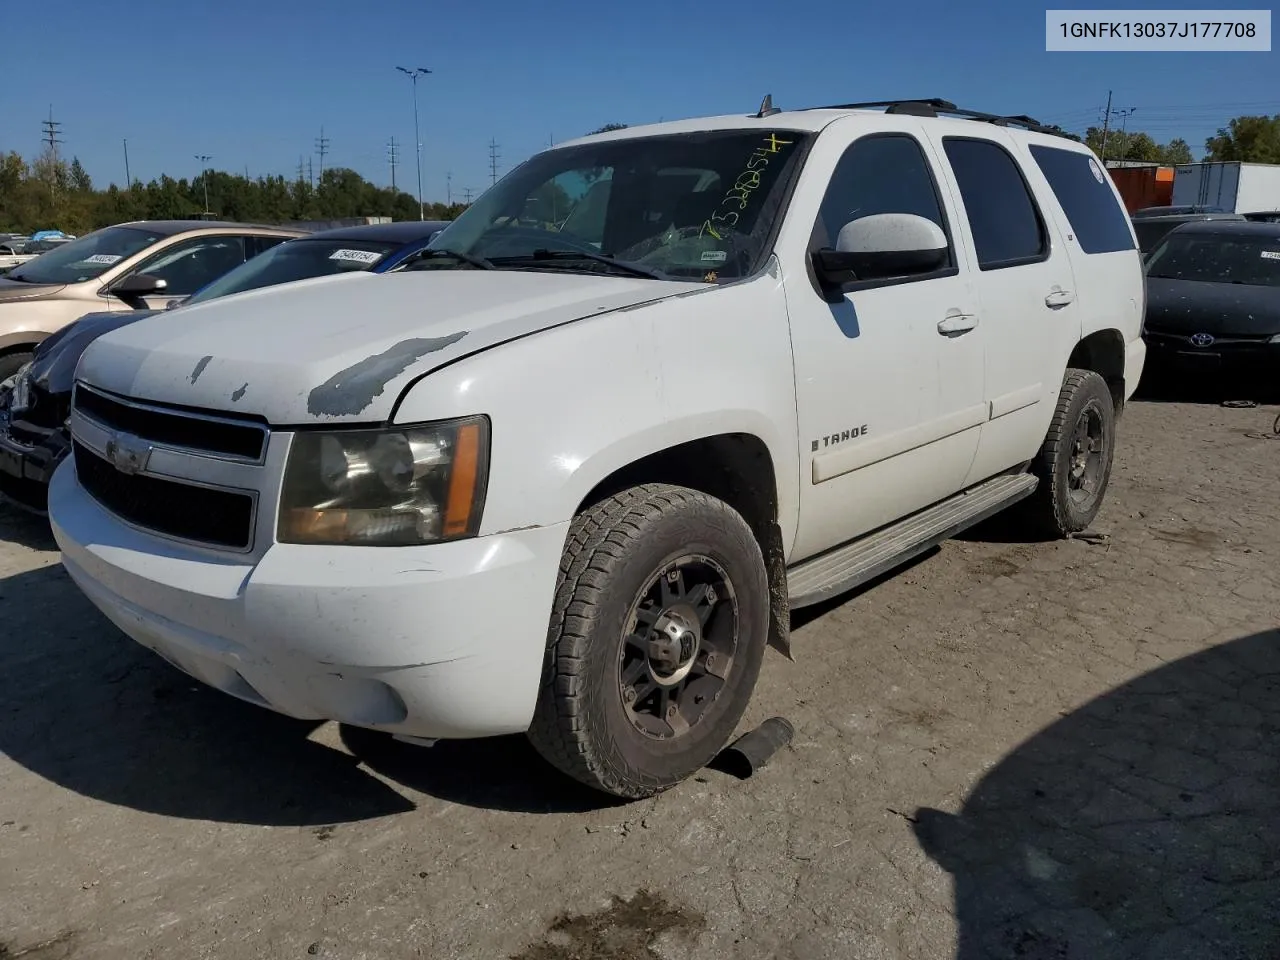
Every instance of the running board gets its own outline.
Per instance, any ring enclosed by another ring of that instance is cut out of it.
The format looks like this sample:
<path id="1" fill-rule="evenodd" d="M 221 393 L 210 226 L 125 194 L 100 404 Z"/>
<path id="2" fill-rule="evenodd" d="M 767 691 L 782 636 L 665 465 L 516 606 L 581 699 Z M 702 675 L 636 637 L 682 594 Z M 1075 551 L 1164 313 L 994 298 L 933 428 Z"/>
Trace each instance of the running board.
<path id="1" fill-rule="evenodd" d="M 787 572 L 790 606 L 793 610 L 825 601 L 848 591 L 889 571 L 970 527 L 985 520 L 1034 492 L 1039 482 L 1035 476 L 1024 473 L 997 476 L 935 505 L 864 537 L 796 565 Z"/>

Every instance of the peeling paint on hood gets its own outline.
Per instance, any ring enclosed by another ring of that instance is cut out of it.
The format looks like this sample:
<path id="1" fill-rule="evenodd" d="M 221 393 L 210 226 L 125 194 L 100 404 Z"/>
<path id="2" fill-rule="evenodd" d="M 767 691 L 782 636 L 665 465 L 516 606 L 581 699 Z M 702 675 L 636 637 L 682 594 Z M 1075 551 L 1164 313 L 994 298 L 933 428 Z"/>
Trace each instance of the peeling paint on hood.
<path id="1" fill-rule="evenodd" d="M 206 355 L 199 360 L 196 365 L 190 376 L 190 381 L 192 385 L 196 384 L 200 376 L 208 365 L 213 359 L 212 355 Z"/>
<path id="2" fill-rule="evenodd" d="M 385 422 L 409 382 L 457 358 L 557 325 L 685 293 L 716 289 L 700 282 L 667 282 L 636 278 L 543 271 L 438 270 L 380 275 L 358 273 L 304 280 L 183 307 L 181 322 L 161 314 L 106 333 L 87 346 L 76 376 L 108 391 L 145 400 L 255 416 L 283 425 L 320 421 L 360 423 Z"/>
<path id="3" fill-rule="evenodd" d="M 339 416 L 361 414 L 382 394 L 388 382 L 405 371 L 407 367 L 427 354 L 435 352 L 457 342 L 466 335 L 466 330 L 451 335 L 435 338 L 417 338 L 401 341 L 382 353 L 371 356 L 344 370 L 311 391 L 308 401 L 308 412 L 315 416 Z"/>

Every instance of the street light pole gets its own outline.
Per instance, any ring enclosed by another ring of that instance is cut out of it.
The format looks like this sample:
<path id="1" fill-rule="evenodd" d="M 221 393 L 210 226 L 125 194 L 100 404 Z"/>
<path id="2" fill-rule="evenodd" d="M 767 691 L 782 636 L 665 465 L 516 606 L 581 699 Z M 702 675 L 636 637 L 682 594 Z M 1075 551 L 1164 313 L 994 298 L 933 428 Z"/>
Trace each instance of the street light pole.
<path id="1" fill-rule="evenodd" d="M 205 214 L 209 214 L 207 174 L 207 167 L 208 161 L 213 158 L 209 155 L 195 155 L 195 158 L 202 162 L 202 169 L 201 176 L 204 194 L 204 210 Z"/>
<path id="2" fill-rule="evenodd" d="M 399 65 L 396 69 L 409 76 L 412 81 L 415 129 L 415 155 L 417 172 L 418 194 L 420 213 L 420 221 L 425 219 L 422 186 L 421 159 L 421 143 L 419 129 L 418 101 L 416 91 L 418 76 L 431 74 L 430 69 L 418 67 L 412 70 Z"/>

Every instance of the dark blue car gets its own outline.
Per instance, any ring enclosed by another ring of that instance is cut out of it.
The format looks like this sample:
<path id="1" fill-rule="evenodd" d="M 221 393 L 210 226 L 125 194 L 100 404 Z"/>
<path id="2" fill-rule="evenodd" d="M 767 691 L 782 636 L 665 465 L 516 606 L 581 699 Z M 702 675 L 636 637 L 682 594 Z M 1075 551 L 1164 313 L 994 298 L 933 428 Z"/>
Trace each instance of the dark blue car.
<path id="1" fill-rule="evenodd" d="M 41 514 L 46 512 L 48 481 L 71 445 L 67 426 L 75 371 L 81 356 L 89 344 L 106 333 L 164 311 L 136 310 L 87 314 L 40 342 L 31 361 L 4 386 L 0 402 L 0 495 L 27 510 Z M 426 246 L 448 221 L 405 221 L 320 231 L 278 244 L 218 278 L 188 298 L 170 306 L 174 322 L 181 322 L 183 307 L 267 286 L 348 272 L 386 272 Z"/>

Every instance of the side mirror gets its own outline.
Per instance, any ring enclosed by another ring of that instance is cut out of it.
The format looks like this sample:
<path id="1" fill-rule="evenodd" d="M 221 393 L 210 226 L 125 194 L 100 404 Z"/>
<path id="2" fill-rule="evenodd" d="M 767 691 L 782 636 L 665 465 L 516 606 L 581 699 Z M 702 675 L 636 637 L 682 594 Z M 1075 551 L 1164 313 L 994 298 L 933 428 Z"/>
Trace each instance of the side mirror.
<path id="1" fill-rule="evenodd" d="M 113 285 L 110 289 L 111 293 L 122 298 L 131 297 L 141 297 L 159 294 L 167 288 L 167 281 L 163 279 L 147 274 L 136 274 L 125 278 Z"/>
<path id="2" fill-rule="evenodd" d="M 948 247 L 946 235 L 937 224 L 919 215 L 900 213 L 870 215 L 848 223 L 840 230 L 835 249 L 824 248 L 814 252 L 813 261 L 818 278 L 825 286 L 836 287 L 859 280 L 874 280 L 930 273 L 946 264 Z"/>

